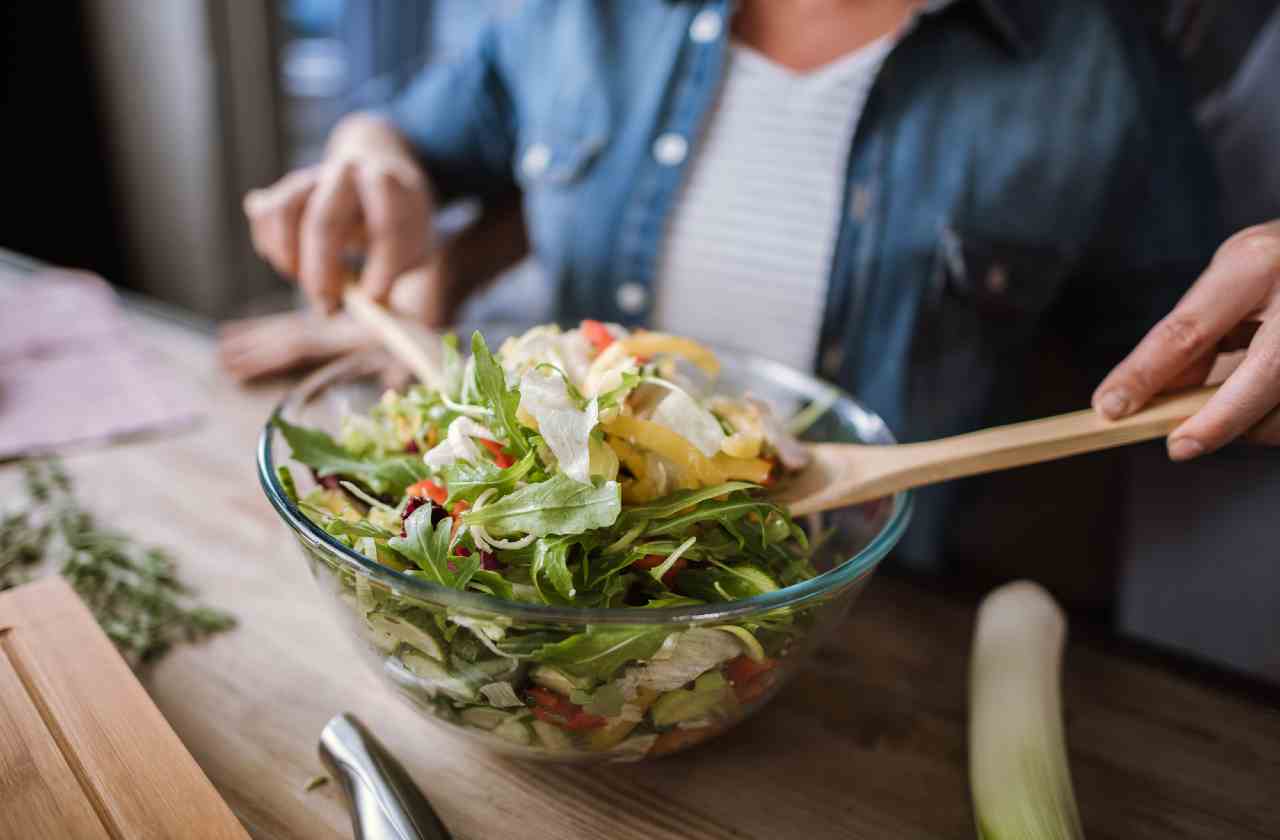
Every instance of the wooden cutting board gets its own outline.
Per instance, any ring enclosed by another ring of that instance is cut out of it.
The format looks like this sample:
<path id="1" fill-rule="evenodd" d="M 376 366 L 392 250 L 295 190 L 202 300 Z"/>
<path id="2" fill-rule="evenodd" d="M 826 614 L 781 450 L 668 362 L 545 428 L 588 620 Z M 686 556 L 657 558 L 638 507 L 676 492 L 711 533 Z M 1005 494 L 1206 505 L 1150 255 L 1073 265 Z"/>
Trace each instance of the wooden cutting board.
<path id="1" fill-rule="evenodd" d="M 247 840 L 247 835 L 73 590 L 60 577 L 50 577 L 0 594 L 0 840 L 140 840 L 178 838 Z"/>

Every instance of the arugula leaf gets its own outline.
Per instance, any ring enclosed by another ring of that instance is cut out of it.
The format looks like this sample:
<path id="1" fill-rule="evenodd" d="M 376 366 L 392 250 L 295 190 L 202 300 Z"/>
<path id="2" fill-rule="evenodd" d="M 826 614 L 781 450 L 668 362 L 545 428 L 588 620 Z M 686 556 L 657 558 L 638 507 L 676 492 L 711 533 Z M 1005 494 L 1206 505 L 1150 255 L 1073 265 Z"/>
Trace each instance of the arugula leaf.
<path id="1" fill-rule="evenodd" d="M 673 516 L 704 501 L 739 491 L 754 489 L 758 486 L 748 482 L 733 481 L 698 489 L 678 491 L 647 504 L 630 507 L 620 516 L 620 524 L 629 525 L 642 520 L 665 519 Z"/>
<path id="2" fill-rule="evenodd" d="M 615 574 L 606 578 L 602 587 L 586 595 L 580 594 L 578 602 L 584 606 L 598 606 L 617 607 L 624 606 L 622 600 L 637 576 L 630 574 Z"/>
<path id="3" fill-rule="evenodd" d="M 403 455 L 384 458 L 362 457 L 355 455 L 321 430 L 298 427 L 278 417 L 274 421 L 288 443 L 294 459 L 312 468 L 319 477 L 338 475 L 359 481 L 376 494 L 401 495 L 407 487 L 428 476 L 430 472 L 419 456 Z"/>
<path id="4" fill-rule="evenodd" d="M 276 468 L 276 474 L 287 498 L 292 502 L 296 504 L 299 498 L 296 486 L 288 466 L 281 465 Z"/>
<path id="5" fill-rule="evenodd" d="M 387 540 L 397 535 L 393 532 L 367 520 L 352 521 L 334 517 L 324 523 L 323 527 L 326 532 L 334 536 L 368 537 Z"/>
<path id="6" fill-rule="evenodd" d="M 480 567 L 480 557 L 477 551 L 466 557 L 452 554 L 453 541 L 451 537 L 452 521 L 448 516 L 443 518 L 432 528 L 431 515 L 434 505 L 428 502 L 414 512 L 405 522 L 406 537 L 396 536 L 387 541 L 389 547 L 417 565 L 422 572 L 414 576 L 445 586 L 460 589 L 464 588 Z"/>
<path id="7" fill-rule="evenodd" d="M 503 470 L 490 461 L 484 459 L 476 463 L 457 461 L 444 468 L 443 475 L 449 494 L 447 501 L 449 505 L 458 500 L 472 502 L 487 489 L 494 488 L 501 493 L 511 493 L 518 481 L 523 480 L 537 464 L 536 454 L 531 450 L 519 461 Z"/>
<path id="8" fill-rule="evenodd" d="M 523 487 L 478 510 L 469 510 L 462 515 L 462 521 L 469 525 L 482 525 L 494 536 L 522 533 L 544 536 L 550 534 L 573 535 L 593 529 L 610 527 L 617 519 L 621 508 L 620 486 L 615 480 L 595 485 L 578 482 L 561 473 L 556 473 L 550 479 Z"/>
<path id="9" fill-rule="evenodd" d="M 587 575 L 586 588 L 595 589 L 604 581 L 628 568 L 637 559 L 636 555 L 630 552 L 625 552 L 615 555 L 608 555 L 602 558 L 598 558 Z"/>
<path id="10" fill-rule="evenodd" d="M 470 587 L 492 596 L 509 600 L 515 600 L 514 587 L 498 572 L 481 569 L 477 569 L 469 582 Z"/>
<path id="11" fill-rule="evenodd" d="M 568 567 L 568 559 L 571 548 L 581 540 L 574 536 L 543 538 L 536 541 L 531 571 L 533 584 L 545 601 L 549 601 L 541 590 L 540 577 L 543 573 L 550 581 L 556 592 L 564 598 L 571 601 L 576 594 L 573 577 Z"/>
<path id="12" fill-rule="evenodd" d="M 707 602 L 698 599 L 674 594 L 669 594 L 665 596 L 649 600 L 644 606 L 644 608 L 670 608 L 701 605 Z M 725 627 L 720 629 L 729 629 L 729 627 Z"/>
<path id="13" fill-rule="evenodd" d="M 531 449 L 523 428 L 516 415 L 520 399 L 519 389 L 507 387 L 505 373 L 490 352 L 480 332 L 476 331 L 472 337 L 472 353 L 475 365 L 475 383 L 480 399 L 494 414 L 494 426 L 507 438 L 507 445 L 517 456 L 524 457 Z"/>
<path id="14" fill-rule="evenodd" d="M 539 652 L 545 647 L 552 646 L 569 638 L 564 632 L 549 630 L 535 630 L 521 634 L 510 634 L 502 639 L 495 642 L 495 646 L 503 655 L 515 658 L 531 658 L 539 656 Z"/>
<path id="15" fill-rule="evenodd" d="M 626 663 L 633 660 L 646 660 L 656 654 L 672 631 L 663 627 L 623 627 L 592 625 L 585 631 L 555 644 L 543 646 L 533 655 L 540 661 L 552 664 L 575 676 L 589 676 L 605 680 Z"/>
<path id="16" fill-rule="evenodd" d="M 663 578 L 674 566 L 678 559 L 690 549 L 695 543 L 698 537 L 690 537 L 673 550 L 662 563 L 648 571 L 653 580 L 659 583 L 664 583 Z"/>
<path id="17" fill-rule="evenodd" d="M 715 501 L 703 503 L 693 510 L 649 528 L 646 533 L 646 537 L 667 535 L 679 533 L 695 524 L 709 520 L 724 523 L 740 519 L 750 513 L 757 512 L 766 515 L 778 509 L 773 503 L 747 497 L 742 497 L 721 502 Z"/>
<path id="18" fill-rule="evenodd" d="M 598 406 L 601 411 L 622 403 L 626 396 L 641 383 L 643 377 L 635 371 L 622 371 L 621 376 L 621 381 L 618 386 L 598 395 Z"/>

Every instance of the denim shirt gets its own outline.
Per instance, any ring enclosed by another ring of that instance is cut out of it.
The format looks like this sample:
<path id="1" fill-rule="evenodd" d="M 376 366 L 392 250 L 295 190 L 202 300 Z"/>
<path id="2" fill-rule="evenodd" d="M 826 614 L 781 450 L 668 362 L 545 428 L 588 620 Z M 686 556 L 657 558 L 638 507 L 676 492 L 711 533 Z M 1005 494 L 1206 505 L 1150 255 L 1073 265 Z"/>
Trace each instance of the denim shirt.
<path id="1" fill-rule="evenodd" d="M 1116 362 L 1205 266 L 1220 235 L 1210 164 L 1173 73 L 1119 6 L 1102 1 L 960 0 L 921 13 L 887 58 L 869 95 L 852 143 L 815 371 L 847 389 L 883 417 L 901 441 L 932 438 L 1018 417 L 1019 394 L 1007 375 L 1011 362 L 1039 352 L 1037 339 L 1057 324 L 1067 331 L 1083 362 L 1097 368 Z M 492 197 L 519 188 L 534 252 L 557 289 L 557 311 L 564 322 L 588 317 L 643 325 L 669 212 L 722 81 L 734 4 L 726 0 L 527 0 L 518 12 L 489 26 L 468 55 L 450 65 L 426 68 L 386 112 L 415 147 L 442 195 Z M 953 492 L 922 492 L 907 549 L 916 566 L 934 565 Z"/>

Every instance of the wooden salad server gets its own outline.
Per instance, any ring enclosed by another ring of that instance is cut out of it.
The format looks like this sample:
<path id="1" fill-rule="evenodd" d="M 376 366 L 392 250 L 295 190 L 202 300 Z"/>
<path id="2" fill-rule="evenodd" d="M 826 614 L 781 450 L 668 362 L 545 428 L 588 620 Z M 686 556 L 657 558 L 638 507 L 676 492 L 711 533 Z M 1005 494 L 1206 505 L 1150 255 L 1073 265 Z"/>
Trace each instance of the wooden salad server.
<path id="1" fill-rule="evenodd" d="M 1106 420 L 1090 409 L 930 441 L 899 445 L 871 445 L 836 443 L 810 443 L 811 464 L 779 486 L 773 497 L 798 515 L 830 510 L 887 496 L 903 490 L 1155 439 L 1167 434 L 1206 404 L 1217 387 L 1203 387 L 1156 398 L 1142 410 L 1117 421 Z"/>
<path id="2" fill-rule="evenodd" d="M 369 297 L 353 283 L 345 287 L 343 294 L 343 307 L 349 315 L 377 337 L 387 351 L 407 366 L 420 382 L 435 390 L 443 389 L 445 384 L 440 360 L 435 350 L 439 345 L 439 334 L 412 320 L 395 314 Z"/>
<path id="3" fill-rule="evenodd" d="M 787 507 L 796 516 L 839 508 L 887 496 L 903 490 L 1155 439 L 1167 434 L 1206 404 L 1217 387 L 1204 387 L 1155 398 L 1145 409 L 1117 421 L 1108 421 L 1089 409 L 925 442 L 897 445 L 817 443 L 807 446 L 813 460 L 801 472 L 784 480 L 770 496 Z M 429 353 L 419 327 L 395 316 L 351 285 L 344 294 L 345 309 L 379 336 L 388 350 L 411 368 L 421 381 L 433 387 L 440 387 L 439 362 Z"/>

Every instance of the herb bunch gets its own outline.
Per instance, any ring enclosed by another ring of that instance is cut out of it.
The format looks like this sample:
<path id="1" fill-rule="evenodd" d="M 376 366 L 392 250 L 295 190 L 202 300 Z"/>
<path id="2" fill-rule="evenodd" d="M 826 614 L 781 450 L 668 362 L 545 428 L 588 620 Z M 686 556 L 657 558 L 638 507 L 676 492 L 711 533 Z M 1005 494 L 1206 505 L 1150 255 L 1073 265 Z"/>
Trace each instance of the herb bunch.
<path id="1" fill-rule="evenodd" d="M 0 518 L 0 591 L 56 570 L 66 578 L 92 612 L 102 629 L 133 667 L 162 655 L 177 641 L 191 641 L 231 628 L 236 621 L 227 613 L 192 601 L 190 590 L 178 580 L 175 559 L 161 548 L 141 546 L 127 534 L 100 526 L 76 498 L 69 478 L 59 461 L 49 460 L 23 462 L 25 498 L 20 508 Z"/>

